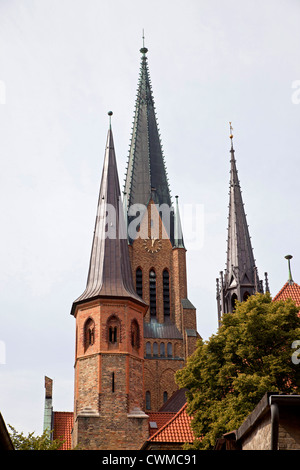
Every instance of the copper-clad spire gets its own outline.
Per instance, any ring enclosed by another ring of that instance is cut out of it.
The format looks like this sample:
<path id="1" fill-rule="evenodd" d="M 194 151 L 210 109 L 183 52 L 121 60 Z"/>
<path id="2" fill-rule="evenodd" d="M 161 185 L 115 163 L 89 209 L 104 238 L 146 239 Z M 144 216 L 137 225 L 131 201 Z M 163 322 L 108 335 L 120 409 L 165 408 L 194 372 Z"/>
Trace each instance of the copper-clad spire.
<path id="1" fill-rule="evenodd" d="M 73 314 L 77 304 L 100 297 L 122 297 L 131 298 L 142 303 L 142 299 L 137 295 L 133 283 L 128 248 L 126 228 L 120 194 L 120 189 L 111 123 L 112 112 L 109 112 L 110 122 L 107 138 L 102 176 L 99 195 L 96 219 L 91 253 L 89 270 L 86 288 L 82 295 L 74 302 L 71 313 Z"/>

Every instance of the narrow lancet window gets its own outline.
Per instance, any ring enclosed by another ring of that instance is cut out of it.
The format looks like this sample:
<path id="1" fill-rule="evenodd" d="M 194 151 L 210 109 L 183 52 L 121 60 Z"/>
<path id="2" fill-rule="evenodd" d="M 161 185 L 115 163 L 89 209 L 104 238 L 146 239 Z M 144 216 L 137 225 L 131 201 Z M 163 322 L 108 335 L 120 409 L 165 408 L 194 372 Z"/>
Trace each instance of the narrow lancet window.
<path id="1" fill-rule="evenodd" d="M 156 317 L 156 274 L 154 270 L 152 269 L 149 274 L 149 280 L 150 300 L 150 313 L 151 319 L 155 319 Z"/>
<path id="2" fill-rule="evenodd" d="M 143 283 L 142 270 L 139 268 L 137 268 L 136 273 L 136 291 L 138 295 L 142 298 L 143 296 Z"/>
<path id="3" fill-rule="evenodd" d="M 151 396 L 150 391 L 146 391 L 146 409 L 149 410 L 151 409 Z"/>
<path id="4" fill-rule="evenodd" d="M 84 347 L 86 351 L 88 347 L 93 345 L 95 340 L 95 326 L 94 322 L 90 317 L 86 322 L 84 326 Z"/>
<path id="5" fill-rule="evenodd" d="M 170 292 L 169 277 L 169 273 L 167 269 L 166 268 L 163 272 L 163 298 L 164 312 L 164 316 L 165 320 L 168 320 L 170 317 Z"/>

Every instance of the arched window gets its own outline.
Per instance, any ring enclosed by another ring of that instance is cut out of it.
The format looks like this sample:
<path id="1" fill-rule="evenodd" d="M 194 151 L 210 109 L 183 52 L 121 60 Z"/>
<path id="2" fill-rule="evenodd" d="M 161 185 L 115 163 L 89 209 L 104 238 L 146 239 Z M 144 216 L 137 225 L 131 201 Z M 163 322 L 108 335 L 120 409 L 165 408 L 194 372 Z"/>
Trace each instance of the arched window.
<path id="1" fill-rule="evenodd" d="M 249 292 L 246 291 L 243 296 L 243 301 L 246 301 L 250 295 Z"/>
<path id="2" fill-rule="evenodd" d="M 163 298 L 164 314 L 165 320 L 170 318 L 170 294 L 169 277 L 169 273 L 167 269 L 166 268 L 163 272 Z"/>
<path id="3" fill-rule="evenodd" d="M 160 343 L 160 357 L 165 357 L 165 343 Z"/>
<path id="4" fill-rule="evenodd" d="M 152 343 L 148 342 L 146 344 L 146 356 L 149 357 L 151 356 L 151 344 Z"/>
<path id="5" fill-rule="evenodd" d="M 131 323 L 131 343 L 132 347 L 138 349 L 140 346 L 140 339 L 139 326 L 137 321 L 135 320 L 134 319 Z"/>
<path id="6" fill-rule="evenodd" d="M 168 392 L 166 391 L 164 391 L 163 396 L 163 402 L 165 403 L 168 399 Z"/>
<path id="7" fill-rule="evenodd" d="M 158 345 L 155 341 L 153 344 L 153 356 L 156 356 L 157 358 L 158 354 Z"/>
<path id="8" fill-rule="evenodd" d="M 167 345 L 167 355 L 168 357 L 172 357 L 173 353 L 172 352 L 172 343 L 169 342 Z"/>
<path id="9" fill-rule="evenodd" d="M 235 309 L 236 299 L 237 301 L 237 295 L 234 293 L 231 298 L 231 303 L 232 309 Z"/>
<path id="10" fill-rule="evenodd" d="M 107 324 L 107 340 L 109 348 L 117 348 L 120 341 L 120 322 L 117 316 L 113 315 L 108 319 Z"/>
<path id="11" fill-rule="evenodd" d="M 146 410 L 150 410 L 151 408 L 151 396 L 150 391 L 146 391 Z"/>
<path id="12" fill-rule="evenodd" d="M 115 326 L 110 326 L 109 329 L 109 342 L 113 344 L 116 343 L 117 343 L 117 327 Z"/>
<path id="13" fill-rule="evenodd" d="M 149 281 L 150 301 L 150 312 L 151 318 L 156 318 L 156 274 L 154 270 L 152 269 L 151 268 L 149 275 Z"/>
<path id="14" fill-rule="evenodd" d="M 94 321 L 90 318 L 85 322 L 84 329 L 84 348 L 86 351 L 88 347 L 94 344 L 95 338 L 95 326 Z"/>
<path id="15" fill-rule="evenodd" d="M 142 272 L 141 268 L 137 268 L 136 273 L 136 291 L 138 295 L 142 298 L 143 294 L 143 285 Z"/>

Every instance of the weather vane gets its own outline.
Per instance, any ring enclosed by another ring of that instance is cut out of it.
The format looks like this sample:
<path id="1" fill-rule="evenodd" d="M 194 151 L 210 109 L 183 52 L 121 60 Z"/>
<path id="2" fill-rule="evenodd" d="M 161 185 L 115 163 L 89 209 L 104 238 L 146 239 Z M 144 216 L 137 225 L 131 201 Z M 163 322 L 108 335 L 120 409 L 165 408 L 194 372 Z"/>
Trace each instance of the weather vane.
<path id="1" fill-rule="evenodd" d="M 229 122 L 230 126 L 230 137 L 232 140 L 233 136 L 233 133 L 232 122 Z"/>

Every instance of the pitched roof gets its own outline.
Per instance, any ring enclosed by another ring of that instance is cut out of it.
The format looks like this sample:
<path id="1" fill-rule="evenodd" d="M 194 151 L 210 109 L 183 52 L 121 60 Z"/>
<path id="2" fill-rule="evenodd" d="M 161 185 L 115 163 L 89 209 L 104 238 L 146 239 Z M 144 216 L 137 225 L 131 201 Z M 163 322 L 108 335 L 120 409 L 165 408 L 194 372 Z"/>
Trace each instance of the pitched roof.
<path id="1" fill-rule="evenodd" d="M 285 300 L 292 299 L 295 303 L 296 305 L 300 307 L 300 287 L 297 283 L 293 282 L 286 282 L 282 288 L 273 299 L 273 301 Z"/>
<path id="2" fill-rule="evenodd" d="M 73 303 L 71 313 L 74 314 L 76 306 L 81 303 L 95 298 L 107 296 L 130 298 L 144 304 L 144 302 L 136 293 L 133 282 L 128 247 L 125 220 L 121 202 L 119 182 L 112 130 L 110 126 L 108 133 L 98 203 L 89 270 L 86 288 L 82 295 Z"/>
<path id="3" fill-rule="evenodd" d="M 60 450 L 71 450 L 71 433 L 73 426 L 73 412 L 56 412 L 56 410 L 53 414 L 54 422 L 53 429 L 54 427 L 53 435 L 53 439 L 59 439 L 64 441 L 62 445 Z"/>
<path id="4" fill-rule="evenodd" d="M 149 420 L 148 419 L 149 427 L 149 435 L 151 436 L 155 433 L 164 425 L 168 422 L 170 421 L 170 419 L 174 417 L 176 413 L 172 412 L 150 412 L 149 414 L 148 412 Z"/>
<path id="5" fill-rule="evenodd" d="M 172 418 L 155 433 L 148 439 L 148 442 L 160 442 L 179 443 L 183 443 L 187 442 L 192 443 L 195 439 L 195 437 L 191 425 L 192 417 L 188 415 L 186 411 L 187 403 L 175 414 L 176 415 Z"/>
<path id="6" fill-rule="evenodd" d="M 177 413 L 183 406 L 186 402 L 186 393 L 185 393 L 187 389 L 181 388 L 183 389 L 179 389 L 173 393 L 171 397 L 166 401 L 160 409 L 159 412 L 170 412 Z"/>

